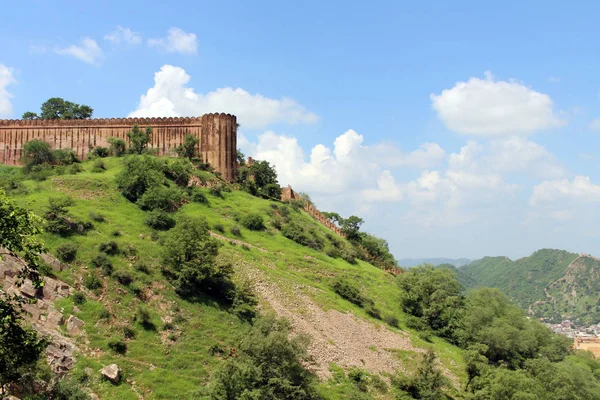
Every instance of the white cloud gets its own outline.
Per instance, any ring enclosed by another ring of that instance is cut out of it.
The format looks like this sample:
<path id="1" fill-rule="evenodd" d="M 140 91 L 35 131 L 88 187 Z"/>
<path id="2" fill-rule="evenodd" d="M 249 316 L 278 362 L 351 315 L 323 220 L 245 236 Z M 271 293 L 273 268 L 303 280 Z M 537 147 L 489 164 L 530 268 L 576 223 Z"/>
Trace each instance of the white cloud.
<path id="1" fill-rule="evenodd" d="M 4 65 L 0 64 L 0 117 L 9 117 L 12 115 L 13 109 L 11 101 L 12 95 L 8 92 L 7 87 L 17 82 L 14 76 L 14 70 Z"/>
<path id="2" fill-rule="evenodd" d="M 563 125 L 567 122 L 561 119 L 553 112 L 553 102 L 549 96 L 535 91 L 515 80 L 503 81 L 495 80 L 490 72 L 486 72 L 485 79 L 472 77 L 466 82 L 458 82 L 453 88 L 444 90 L 439 95 L 431 94 L 432 105 L 438 116 L 449 129 L 465 135 L 491 137 L 528 134 L 538 131 Z"/>
<path id="3" fill-rule="evenodd" d="M 566 172 L 562 163 L 551 153 L 541 145 L 532 141 L 517 137 L 513 137 L 505 140 L 496 140 L 491 142 L 491 155 L 489 159 L 491 169 L 500 172 L 518 172 L 545 179 L 559 178 L 564 176 Z"/>
<path id="4" fill-rule="evenodd" d="M 590 129 L 593 130 L 600 130 L 600 118 L 594 118 L 596 119 L 592 120 L 589 126 Z"/>
<path id="5" fill-rule="evenodd" d="M 197 38 L 195 33 L 187 33 L 179 28 L 173 27 L 168 30 L 168 34 L 166 38 L 153 39 L 149 39 L 147 43 L 152 47 L 156 47 L 168 52 L 174 53 L 189 54 L 193 55 L 197 53 Z"/>
<path id="6" fill-rule="evenodd" d="M 600 202 L 600 185 L 593 184 L 588 176 L 576 176 L 571 182 L 567 179 L 546 181 L 534 186 L 532 195 L 529 202 L 533 206 L 543 203 L 553 203 L 561 201 L 574 201 L 586 203 L 595 202 Z"/>
<path id="7" fill-rule="evenodd" d="M 245 128 L 263 128 L 274 123 L 312 123 L 318 121 L 318 115 L 308 111 L 294 100 L 288 98 L 274 99 L 266 97 L 260 94 L 251 94 L 241 88 L 234 89 L 230 87 L 220 88 L 212 92 L 204 93 L 198 93 L 187 85 L 191 77 L 182 68 L 170 65 L 164 65 L 154 76 L 154 86 L 148 90 L 146 94 L 141 96 L 138 108 L 129 115 L 133 117 L 150 117 L 198 116 L 213 112 L 223 112 L 235 114 L 238 118 L 238 122 Z"/>
<path id="8" fill-rule="evenodd" d="M 100 61 L 103 57 L 103 53 L 101 49 L 96 42 L 96 41 L 89 37 L 83 37 L 78 45 L 72 45 L 68 47 L 64 48 L 58 48 L 53 51 L 56 53 L 62 55 L 68 55 L 90 64 L 95 64 Z"/>
<path id="9" fill-rule="evenodd" d="M 130 28 L 126 28 L 119 25 L 115 29 L 115 30 L 105 35 L 104 39 L 113 43 L 116 44 L 124 43 L 136 45 L 141 43 L 142 39 L 141 35 L 137 32 L 133 32 Z"/>

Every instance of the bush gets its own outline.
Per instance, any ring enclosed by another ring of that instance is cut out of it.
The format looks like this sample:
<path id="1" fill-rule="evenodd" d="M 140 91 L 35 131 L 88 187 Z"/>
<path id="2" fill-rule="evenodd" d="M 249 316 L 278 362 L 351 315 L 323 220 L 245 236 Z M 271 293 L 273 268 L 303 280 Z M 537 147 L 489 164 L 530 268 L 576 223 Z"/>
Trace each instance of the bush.
<path id="1" fill-rule="evenodd" d="M 93 258 L 91 262 L 93 266 L 97 268 L 101 268 L 103 275 L 108 276 L 112 275 L 113 269 L 113 265 L 108 259 L 105 254 L 99 254 Z"/>
<path id="2" fill-rule="evenodd" d="M 223 198 L 222 192 L 223 190 L 223 186 L 220 184 L 212 184 L 209 189 L 209 193 L 214 196 L 219 198 Z"/>
<path id="3" fill-rule="evenodd" d="M 372 306 L 367 307 L 366 310 L 367 314 L 372 317 L 376 319 L 381 320 L 382 318 L 381 311 L 377 308 L 371 305 Z"/>
<path id="4" fill-rule="evenodd" d="M 225 229 L 223 225 L 219 223 L 214 225 L 214 230 L 218 232 L 223 233 L 225 232 Z"/>
<path id="5" fill-rule="evenodd" d="M 96 147 L 91 151 L 92 156 L 102 158 L 108 157 L 110 154 L 110 149 L 105 147 Z"/>
<path id="6" fill-rule="evenodd" d="M 161 186 L 165 183 L 165 178 L 162 169 L 162 163 L 154 157 L 148 155 L 140 156 L 129 156 L 124 159 L 124 168 L 116 178 L 117 184 L 123 195 L 130 201 L 135 202 L 150 188 Z"/>
<path id="7" fill-rule="evenodd" d="M 28 142 L 23 146 L 22 153 L 22 162 L 27 172 L 34 166 L 45 164 L 49 165 L 55 163 L 55 155 L 51 148 L 50 144 L 41 140 L 35 139 Z"/>
<path id="8" fill-rule="evenodd" d="M 78 246 L 73 243 L 66 243 L 57 247 L 57 256 L 61 261 L 66 262 L 71 262 L 75 260 L 77 252 Z"/>
<path id="9" fill-rule="evenodd" d="M 298 335 L 290 337 L 291 328 L 289 322 L 283 320 L 279 320 L 272 316 L 258 318 L 253 327 L 242 339 L 238 346 L 238 356 L 227 359 L 213 375 L 211 381 L 195 398 L 204 396 L 217 399 L 235 399 L 244 398 L 246 394 L 251 394 L 251 398 L 260 399 L 275 399 L 315 400 L 320 398 L 315 389 L 315 378 L 304 368 L 303 364 L 308 358 L 307 348 L 309 341 L 308 336 Z"/>
<path id="10" fill-rule="evenodd" d="M 247 281 L 243 281 L 238 285 L 236 286 L 234 299 L 232 305 L 232 310 L 239 318 L 250 321 L 256 317 L 257 313 L 256 307 L 258 304 L 257 298 L 249 282 Z"/>
<path id="11" fill-rule="evenodd" d="M 126 353 L 127 351 L 127 346 L 125 342 L 123 340 L 119 339 L 111 339 L 108 343 L 108 347 L 115 352 L 122 355 Z"/>
<path id="12" fill-rule="evenodd" d="M 82 166 L 79 164 L 72 164 L 68 166 L 67 166 L 65 171 L 67 174 L 74 175 L 83 171 L 84 170 Z"/>
<path id="13" fill-rule="evenodd" d="M 97 214 L 93 212 L 91 212 L 90 211 L 89 216 L 93 221 L 98 222 L 105 222 L 106 220 L 104 216 L 100 214 Z"/>
<path id="14" fill-rule="evenodd" d="M 189 183 L 193 166 L 189 160 L 185 159 L 176 159 L 172 160 L 166 160 L 164 168 L 164 173 L 167 178 L 173 181 L 179 186 L 186 187 Z"/>
<path id="15" fill-rule="evenodd" d="M 303 245 L 316 250 L 322 250 L 324 243 L 323 239 L 319 236 L 315 230 L 311 230 L 307 233 L 302 226 L 295 222 L 291 222 L 283 226 L 281 230 L 282 235 L 294 241 L 299 244 Z"/>
<path id="16" fill-rule="evenodd" d="M 393 327 L 398 328 L 399 326 L 399 322 L 398 318 L 392 315 L 386 315 L 383 320 L 389 325 Z"/>
<path id="17" fill-rule="evenodd" d="M 156 330 L 156 327 L 152 321 L 151 315 L 147 308 L 143 306 L 139 306 L 136 312 L 135 316 L 135 320 L 146 330 Z"/>
<path id="18" fill-rule="evenodd" d="M 190 189 L 190 200 L 193 202 L 201 204 L 207 204 L 208 200 L 206 196 L 203 191 L 202 191 L 198 188 L 195 187 Z"/>
<path id="19" fill-rule="evenodd" d="M 93 273 L 89 273 L 84 277 L 83 282 L 84 286 L 88 289 L 91 290 L 97 289 L 102 287 L 102 284 L 99 278 L 94 274 Z"/>
<path id="20" fill-rule="evenodd" d="M 132 327 L 128 326 L 124 326 L 122 330 L 123 330 L 123 334 L 126 339 L 132 339 L 134 338 L 136 334 L 134 329 Z"/>
<path id="21" fill-rule="evenodd" d="M 73 293 L 72 298 L 74 304 L 80 305 L 84 303 L 85 303 L 86 299 L 85 295 L 81 292 L 79 291 L 77 291 Z"/>
<path id="22" fill-rule="evenodd" d="M 161 230 L 168 230 L 172 228 L 176 225 L 176 220 L 165 212 L 160 210 L 155 210 L 148 213 L 145 220 L 145 224 L 154 229 Z"/>
<path id="23" fill-rule="evenodd" d="M 116 278 L 119 283 L 125 286 L 126 286 L 132 283 L 133 279 L 130 273 L 129 273 L 125 271 L 117 271 L 113 276 Z"/>
<path id="24" fill-rule="evenodd" d="M 134 269 L 145 274 L 150 274 L 150 269 L 147 264 L 146 264 L 143 262 L 139 262 L 135 264 L 134 265 Z"/>
<path id="25" fill-rule="evenodd" d="M 179 188 L 173 187 L 168 187 L 160 185 L 161 186 L 153 186 L 146 191 L 136 203 L 144 210 L 161 210 L 167 212 L 173 212 L 180 208 L 184 203 L 185 198 L 183 193 Z"/>
<path id="26" fill-rule="evenodd" d="M 104 253 L 110 255 L 115 255 L 120 253 L 120 250 L 117 242 L 113 241 L 110 241 L 106 243 L 101 243 L 99 246 L 99 250 Z M 120 233 L 117 234 L 120 235 Z"/>
<path id="27" fill-rule="evenodd" d="M 140 155 L 146 152 L 152 133 L 152 127 L 146 127 L 143 131 L 136 123 L 131 130 L 127 134 L 129 141 L 129 153 L 136 154 Z"/>
<path id="28" fill-rule="evenodd" d="M 231 278 L 233 271 L 231 263 L 217 258 L 219 243 L 210 236 L 208 223 L 204 219 L 195 217 L 188 217 L 177 222 L 177 226 L 166 234 L 163 250 L 163 270 L 173 283 L 178 294 L 182 296 L 195 296 L 201 293 L 212 295 L 217 299 L 231 301 L 233 285 Z"/>
<path id="29" fill-rule="evenodd" d="M 345 279 L 341 278 L 333 282 L 332 287 L 336 293 L 345 299 L 358 306 L 363 307 L 374 304 L 373 302 L 362 295 L 359 288 L 353 283 Z"/>
<path id="30" fill-rule="evenodd" d="M 263 219 L 259 214 L 251 213 L 242 218 L 240 222 L 246 228 L 254 231 L 258 231 L 263 230 L 266 228 L 264 224 Z"/>
<path id="31" fill-rule="evenodd" d="M 54 155 L 55 163 L 59 165 L 63 165 L 68 166 L 76 163 L 80 163 L 76 153 L 71 149 L 59 149 L 53 151 Z"/>
<path id="32" fill-rule="evenodd" d="M 126 141 L 120 138 L 112 137 L 108 139 L 108 140 L 110 147 L 109 151 L 111 155 L 118 157 L 120 157 L 126 153 Z"/>
<path id="33" fill-rule="evenodd" d="M 94 161 L 92 170 L 91 171 L 95 173 L 100 173 L 106 171 L 107 168 L 104 162 L 104 160 L 100 159 L 98 159 Z"/>
<path id="34" fill-rule="evenodd" d="M 72 378 L 68 379 L 63 377 L 56 382 L 48 393 L 46 393 L 45 399 L 60 400 L 91 400 L 91 396 L 84 390 L 76 380 Z"/>
<path id="35" fill-rule="evenodd" d="M 236 226 L 234 226 L 230 228 L 230 232 L 235 236 L 241 237 L 241 231 L 240 227 Z"/>

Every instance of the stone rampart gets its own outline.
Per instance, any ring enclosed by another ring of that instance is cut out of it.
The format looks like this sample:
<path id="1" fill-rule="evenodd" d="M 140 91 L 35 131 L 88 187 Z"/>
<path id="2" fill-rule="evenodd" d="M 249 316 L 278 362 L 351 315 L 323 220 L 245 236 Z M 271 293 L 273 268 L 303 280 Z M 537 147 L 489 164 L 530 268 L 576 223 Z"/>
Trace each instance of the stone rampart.
<path id="1" fill-rule="evenodd" d="M 84 159 L 89 151 L 95 147 L 109 147 L 108 138 L 115 137 L 128 141 L 127 133 L 137 124 L 142 128 L 152 127 L 153 131 L 149 147 L 156 150 L 159 155 L 170 155 L 183 142 L 187 132 L 200 139 L 198 149 L 203 161 L 211 164 L 228 182 L 235 178 L 237 157 L 237 123 L 235 115 L 220 113 L 214 114 L 206 114 L 200 117 L 154 118 L 116 118 L 80 120 L 0 120 L 0 163 L 11 165 L 19 165 L 23 145 L 33 139 L 45 140 L 55 149 L 73 149 L 80 158 Z"/>

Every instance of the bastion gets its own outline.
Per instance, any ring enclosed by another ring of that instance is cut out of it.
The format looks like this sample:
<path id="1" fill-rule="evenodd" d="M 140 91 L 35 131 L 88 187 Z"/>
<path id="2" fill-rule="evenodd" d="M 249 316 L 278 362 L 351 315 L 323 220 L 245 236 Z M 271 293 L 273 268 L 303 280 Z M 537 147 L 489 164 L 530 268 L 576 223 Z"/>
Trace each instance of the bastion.
<path id="1" fill-rule="evenodd" d="M 237 123 L 235 115 L 214 113 L 216 114 L 206 114 L 200 117 L 136 118 L 105 118 L 82 120 L 0 120 L 0 163 L 16 166 L 20 163 L 23 145 L 29 141 L 35 139 L 46 141 L 55 149 L 73 149 L 81 159 L 85 159 L 90 151 L 95 147 L 109 147 L 108 139 L 112 137 L 128 140 L 127 134 L 136 124 L 142 128 L 151 127 L 153 132 L 148 146 L 153 149 L 160 155 L 172 155 L 177 147 L 183 143 L 188 132 L 200 140 L 197 149 L 203 161 L 208 163 L 226 180 L 230 182 L 235 179 L 237 163 Z"/>

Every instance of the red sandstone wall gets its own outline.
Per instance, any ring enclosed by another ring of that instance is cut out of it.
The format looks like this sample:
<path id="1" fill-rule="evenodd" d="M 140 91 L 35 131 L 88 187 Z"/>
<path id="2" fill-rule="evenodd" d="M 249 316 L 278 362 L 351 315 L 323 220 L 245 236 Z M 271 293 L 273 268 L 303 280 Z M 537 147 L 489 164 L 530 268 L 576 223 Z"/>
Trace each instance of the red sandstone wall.
<path id="1" fill-rule="evenodd" d="M 206 114 L 201 117 L 183 118 L 122 118 L 79 120 L 0 120 L 0 163 L 15 165 L 19 163 L 23 145 L 34 138 L 49 142 L 54 149 L 72 148 L 83 160 L 91 148 L 98 146 L 108 147 L 108 138 L 115 137 L 128 141 L 127 133 L 136 124 L 143 128 L 151 126 L 153 130 L 150 147 L 158 150 L 159 155 L 170 155 L 176 147 L 183 143 L 184 137 L 188 133 L 200 138 L 198 149 L 204 161 L 210 163 L 226 180 L 231 181 L 235 178 L 237 138 L 236 117 L 228 114 Z"/>

